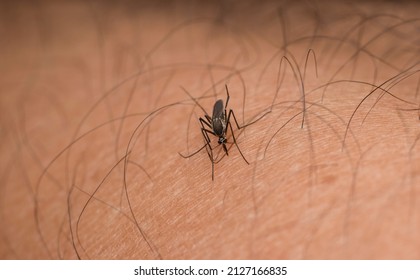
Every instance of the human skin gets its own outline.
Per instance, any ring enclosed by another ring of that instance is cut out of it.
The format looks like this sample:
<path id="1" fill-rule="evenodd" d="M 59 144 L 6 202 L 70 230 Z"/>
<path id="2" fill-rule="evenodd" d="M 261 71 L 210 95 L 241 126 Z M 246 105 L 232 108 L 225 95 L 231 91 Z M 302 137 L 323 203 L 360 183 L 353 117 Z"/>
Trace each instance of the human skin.
<path id="1" fill-rule="evenodd" d="M 420 259 L 420 209 L 419 34 L 418 3 L 367 2 L 361 3 L 251 2 L 210 2 L 144 4 L 140 3 L 28 2 L 20 4 L 2 3 L 0 21 L 3 41 L 0 45 L 1 134 L 0 155 L 0 259 L 363 259 Z M 228 108 L 233 110 L 240 126 L 256 122 L 239 130 L 231 119 L 238 146 L 233 144 L 232 132 L 227 132 L 229 155 L 225 155 L 214 136 L 209 134 L 215 161 L 213 179 L 211 161 L 205 149 L 187 158 L 205 144 L 198 119 L 203 116 L 202 106 L 211 117 L 215 99 L 226 99 L 225 84 L 231 93 Z M 249 164 L 241 156 L 238 147 Z"/>

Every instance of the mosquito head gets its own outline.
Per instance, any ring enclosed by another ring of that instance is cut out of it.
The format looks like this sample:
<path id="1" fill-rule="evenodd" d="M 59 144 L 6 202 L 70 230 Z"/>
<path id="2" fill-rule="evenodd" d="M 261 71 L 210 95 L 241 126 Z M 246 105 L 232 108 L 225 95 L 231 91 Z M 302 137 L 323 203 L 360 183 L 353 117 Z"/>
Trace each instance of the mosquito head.
<path id="1" fill-rule="evenodd" d="M 226 148 L 227 139 L 224 137 L 219 137 L 218 143 L 221 144 L 222 144 L 223 148 L 224 152 L 225 150 L 226 155 L 228 155 L 227 146 Z"/>

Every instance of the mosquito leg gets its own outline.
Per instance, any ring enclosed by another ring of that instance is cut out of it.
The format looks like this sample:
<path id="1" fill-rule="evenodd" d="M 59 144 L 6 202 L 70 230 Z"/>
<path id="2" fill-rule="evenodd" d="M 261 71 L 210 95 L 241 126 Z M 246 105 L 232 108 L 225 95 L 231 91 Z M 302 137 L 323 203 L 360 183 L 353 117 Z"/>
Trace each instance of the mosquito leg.
<path id="1" fill-rule="evenodd" d="M 211 128 L 211 125 L 205 120 L 200 117 L 199 120 L 200 120 L 201 128 L 203 135 L 204 138 L 206 142 L 206 144 L 205 144 L 197 150 L 191 154 L 187 155 L 184 155 L 180 153 L 178 153 L 181 157 L 185 158 L 189 158 L 193 156 L 199 152 L 203 149 L 204 149 L 206 145 L 209 145 L 210 141 L 210 139 L 207 133 L 210 133 L 214 135 L 214 132 L 205 128 L 205 125 Z M 207 114 L 206 117 L 208 117 Z M 205 130 L 205 134 L 204 132 Z"/>
<path id="2" fill-rule="evenodd" d="M 212 125 L 210 125 L 212 122 L 212 118 L 206 114 L 205 117 L 207 120 L 206 124 L 212 129 Z"/>
<path id="3" fill-rule="evenodd" d="M 232 109 L 230 109 L 227 120 L 230 120 L 230 116 L 232 115 L 234 119 L 236 125 L 238 129 L 242 129 L 257 122 L 263 118 L 265 116 L 270 113 L 270 111 L 266 112 L 262 115 L 253 121 L 244 125 L 240 126 Z"/>
<path id="4" fill-rule="evenodd" d="M 227 117 L 227 123 L 230 123 L 230 119 L 232 115 L 233 117 L 233 118 L 238 129 L 241 129 L 247 126 L 248 125 L 250 124 L 248 124 L 243 126 L 240 126 L 232 109 L 231 110 L 230 108 L 229 113 Z"/>
<path id="5" fill-rule="evenodd" d="M 230 97 L 227 85 L 225 84 L 226 91 L 227 93 L 227 97 L 225 107 L 226 109 L 228 106 L 228 104 Z"/>
<path id="6" fill-rule="evenodd" d="M 212 181 L 214 181 L 214 162 L 215 164 L 213 153 L 213 149 L 211 146 L 210 141 L 211 143 L 210 138 L 208 135 L 208 133 L 209 133 L 216 136 L 216 134 L 212 131 L 205 128 L 203 124 L 205 124 L 211 128 L 210 124 L 205 121 L 204 119 L 200 118 L 201 127 L 201 131 L 205 140 L 206 144 L 204 145 L 206 148 L 206 150 L 212 165 Z M 206 114 L 206 118 L 210 118 L 207 116 Z"/>
<path id="7" fill-rule="evenodd" d="M 246 159 L 241 151 L 241 149 L 240 149 L 238 144 L 237 143 L 233 130 L 232 126 L 230 122 L 228 122 L 228 126 L 229 126 L 231 131 L 233 140 L 235 145 L 240 153 L 245 162 L 249 165 L 249 163 Z"/>
<path id="8" fill-rule="evenodd" d="M 211 133 L 213 132 L 206 130 L 203 126 L 201 130 L 206 143 L 204 146 L 205 148 L 206 146 L 206 151 L 208 155 L 212 165 L 212 181 L 214 181 L 214 163 L 215 163 L 213 155 L 213 149 L 211 146 L 209 137 L 207 133 Z"/>
<path id="9" fill-rule="evenodd" d="M 208 153 L 208 155 L 211 161 L 212 169 L 212 181 L 214 181 L 214 162 L 215 164 L 213 156 L 213 150 L 210 145 L 211 144 L 208 144 L 210 152 L 206 149 Z"/>
<path id="10" fill-rule="evenodd" d="M 207 127 L 208 128 L 212 130 L 211 119 L 208 115 L 205 115 L 205 116 L 207 120 L 204 119 L 200 117 L 199 120 L 202 127 L 203 128 Z"/>
<path id="11" fill-rule="evenodd" d="M 205 144 L 200 148 L 196 151 L 188 155 L 183 155 L 182 153 L 178 152 L 179 155 L 184 158 L 189 158 L 193 156 L 198 153 L 205 148 L 208 144 L 207 143 Z"/>

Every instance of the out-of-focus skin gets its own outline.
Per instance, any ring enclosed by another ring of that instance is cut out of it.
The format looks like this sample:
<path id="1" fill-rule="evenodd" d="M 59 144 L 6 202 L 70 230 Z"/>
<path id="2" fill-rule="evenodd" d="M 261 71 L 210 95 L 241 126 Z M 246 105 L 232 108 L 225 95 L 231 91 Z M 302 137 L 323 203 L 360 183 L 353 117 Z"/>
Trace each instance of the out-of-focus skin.
<path id="1" fill-rule="evenodd" d="M 4 3 L 0 5 L 0 107 L 0 259 L 147 259 L 152 258 L 175 259 L 420 259 L 420 192 L 419 49 L 420 5 L 413 2 L 332 3 L 291 1 L 282 3 L 236 2 L 125 3 L 28 1 Z M 210 116 L 216 98 L 226 100 L 225 83 L 230 93 L 229 107 L 242 125 L 265 115 L 255 123 L 239 131 L 232 122 L 238 146 L 250 164 L 244 162 L 228 131 L 229 156 L 225 156 L 215 137 L 210 135 L 215 161 L 213 182 L 210 158 L 204 149 L 187 159 L 180 156 L 191 154 L 205 144 L 198 120 L 204 113 L 182 88 L 195 98 Z"/>

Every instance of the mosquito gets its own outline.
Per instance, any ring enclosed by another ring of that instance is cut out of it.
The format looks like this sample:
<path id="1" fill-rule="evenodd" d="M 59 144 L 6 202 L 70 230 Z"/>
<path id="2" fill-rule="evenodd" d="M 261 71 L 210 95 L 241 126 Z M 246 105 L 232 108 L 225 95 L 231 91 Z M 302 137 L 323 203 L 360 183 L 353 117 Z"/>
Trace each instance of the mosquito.
<path id="1" fill-rule="evenodd" d="M 212 179 L 214 182 L 214 165 L 216 162 L 213 156 L 213 148 L 211 145 L 210 134 L 218 138 L 218 145 L 222 145 L 223 150 L 228 157 L 227 136 L 228 129 L 230 129 L 233 140 L 233 144 L 236 146 L 244 161 L 249 164 L 238 145 L 236 139 L 231 122 L 231 116 L 233 119 L 238 129 L 242 129 L 251 124 L 255 123 L 257 120 L 246 125 L 240 126 L 232 109 L 229 109 L 229 113 L 227 113 L 227 109 L 230 97 L 229 91 L 227 85 L 225 85 L 227 96 L 225 106 L 222 99 L 216 101 L 213 107 L 212 117 L 209 116 L 201 105 L 184 89 L 184 90 L 205 113 L 204 118 L 200 117 L 199 119 L 201 127 L 201 132 L 206 143 L 199 149 L 193 153 L 187 156 L 180 154 L 183 158 L 188 158 L 193 156 L 205 148 L 212 164 Z"/>

